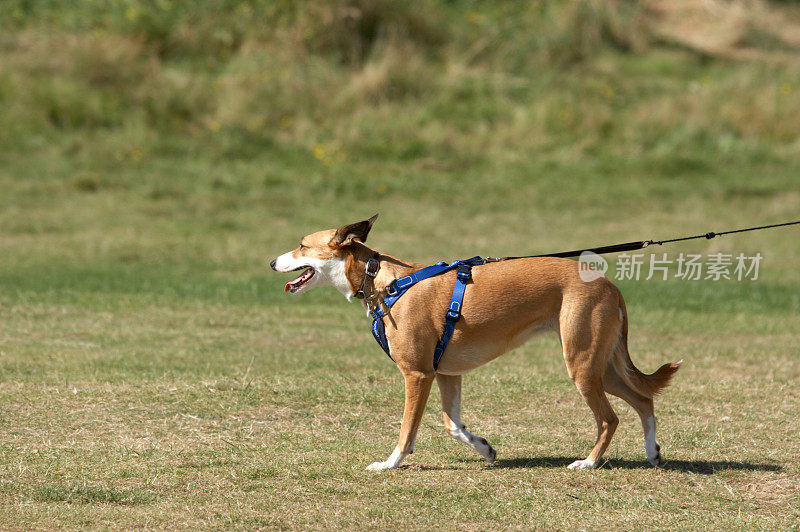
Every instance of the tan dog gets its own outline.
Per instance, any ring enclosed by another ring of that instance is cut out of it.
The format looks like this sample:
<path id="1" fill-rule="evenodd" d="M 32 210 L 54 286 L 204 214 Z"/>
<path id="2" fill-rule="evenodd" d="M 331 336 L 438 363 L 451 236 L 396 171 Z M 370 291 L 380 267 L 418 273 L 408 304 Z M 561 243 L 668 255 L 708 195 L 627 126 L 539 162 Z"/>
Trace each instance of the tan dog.
<path id="1" fill-rule="evenodd" d="M 681 364 L 665 364 L 650 376 L 642 373 L 632 364 L 627 347 L 628 320 L 622 294 L 605 276 L 587 283 L 580 279 L 578 262 L 559 258 L 528 258 L 488 263 L 474 268 L 463 302 L 463 311 L 437 372 L 433 367 L 433 352 L 444 326 L 444 316 L 457 278 L 454 270 L 419 282 L 397 301 L 384 320 L 390 351 L 405 380 L 405 404 L 399 442 L 387 461 L 372 463 L 367 469 L 378 470 L 397 467 L 413 450 L 414 441 L 434 378 L 440 387 L 445 427 L 451 436 L 476 450 L 491 463 L 497 454 L 487 441 L 466 431 L 460 417 L 461 376 L 516 347 L 540 331 L 553 330 L 559 333 L 568 374 L 593 412 L 597 425 L 597 441 L 587 458 L 570 463 L 569 468 L 588 469 L 597 467 L 619 423 L 605 393 L 610 393 L 628 402 L 639 414 L 645 434 L 645 448 L 648 461 L 657 467 L 664 464 L 655 437 L 654 395 L 666 386 Z M 374 251 L 364 244 L 377 214 L 371 219 L 305 236 L 295 250 L 285 253 L 270 263 L 278 273 L 304 269 L 303 274 L 286 285 L 285 291 L 298 294 L 316 286 L 333 285 L 350 301 L 365 284 L 367 261 L 371 258 L 379 259 L 380 269 L 373 281 L 375 297 L 362 302 L 368 311 L 380 302 L 390 282 L 425 266 Z"/>

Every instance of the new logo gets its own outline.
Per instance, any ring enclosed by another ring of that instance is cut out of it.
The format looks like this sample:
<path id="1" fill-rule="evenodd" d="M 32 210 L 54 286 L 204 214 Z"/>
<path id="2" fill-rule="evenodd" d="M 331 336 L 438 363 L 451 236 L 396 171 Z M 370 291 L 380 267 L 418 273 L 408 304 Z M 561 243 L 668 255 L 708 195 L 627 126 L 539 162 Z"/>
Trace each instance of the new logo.
<path id="1" fill-rule="evenodd" d="M 579 275 L 582 281 L 586 282 L 590 282 L 605 276 L 605 274 L 608 269 L 608 264 L 606 260 L 599 255 L 591 251 L 583 251 L 579 258 Z"/>

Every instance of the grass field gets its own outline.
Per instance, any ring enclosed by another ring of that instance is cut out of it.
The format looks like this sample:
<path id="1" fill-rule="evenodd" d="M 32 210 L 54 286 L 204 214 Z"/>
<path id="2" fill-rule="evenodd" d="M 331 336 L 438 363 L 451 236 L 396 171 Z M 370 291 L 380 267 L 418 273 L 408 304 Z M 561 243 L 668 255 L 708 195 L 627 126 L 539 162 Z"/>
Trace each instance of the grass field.
<path id="1" fill-rule="evenodd" d="M 291 298 L 281 290 L 288 278 L 267 271 L 267 260 L 295 246 L 300 236 L 381 213 L 369 242 L 384 251 L 421 262 L 484 255 L 539 253 L 648 238 L 662 238 L 800 219 L 800 63 L 796 4 L 750 2 L 742 12 L 723 1 L 686 29 L 675 22 L 689 3 L 589 1 L 537 2 L 282 2 L 89 0 L 73 4 L 9 0 L 0 4 L 0 529 L 159 528 L 703 529 L 797 529 L 800 521 L 800 251 L 797 228 L 786 228 L 672 245 L 655 253 L 762 253 L 758 281 L 619 281 L 631 317 L 631 356 L 643 371 L 683 358 L 684 366 L 656 404 L 665 470 L 647 466 L 639 421 L 627 405 L 612 399 L 621 423 L 600 470 L 569 472 L 565 465 L 587 454 L 595 438 L 591 413 L 566 375 L 557 338 L 546 335 L 465 377 L 464 421 L 499 451 L 491 466 L 446 435 L 441 425 L 438 392 L 433 391 L 413 453 L 399 470 L 375 474 L 363 468 L 388 456 L 396 442 L 402 408 L 402 376 L 372 340 L 364 313 L 329 287 Z"/>

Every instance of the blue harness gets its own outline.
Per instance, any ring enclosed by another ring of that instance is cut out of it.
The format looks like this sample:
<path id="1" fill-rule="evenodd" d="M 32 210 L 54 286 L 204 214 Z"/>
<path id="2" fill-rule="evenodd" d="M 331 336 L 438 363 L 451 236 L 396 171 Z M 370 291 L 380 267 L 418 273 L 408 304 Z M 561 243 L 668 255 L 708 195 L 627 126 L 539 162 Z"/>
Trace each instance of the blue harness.
<path id="1" fill-rule="evenodd" d="M 454 331 L 455 325 L 461 315 L 462 302 L 467 284 L 471 278 L 471 270 L 473 266 L 482 265 L 488 261 L 478 256 L 469 259 L 454 261 L 450 263 L 440 262 L 421 269 L 411 274 L 392 281 L 387 291 L 388 295 L 384 298 L 383 303 L 370 313 L 373 318 L 372 333 L 379 345 L 393 361 L 385 333 L 383 318 L 385 314 L 384 307 L 388 310 L 392 307 L 394 303 L 414 285 L 422 280 L 439 275 L 454 269 L 457 270 L 457 278 L 449 306 L 445 314 L 445 325 L 444 330 L 434 350 L 433 363 L 434 370 L 438 369 L 439 364 Z"/>

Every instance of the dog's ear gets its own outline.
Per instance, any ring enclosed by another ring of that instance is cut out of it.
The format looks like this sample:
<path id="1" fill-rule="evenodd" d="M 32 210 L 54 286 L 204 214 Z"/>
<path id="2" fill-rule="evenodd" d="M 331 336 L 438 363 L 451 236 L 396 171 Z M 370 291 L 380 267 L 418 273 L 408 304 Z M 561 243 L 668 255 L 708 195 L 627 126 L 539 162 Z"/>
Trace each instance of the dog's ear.
<path id="1" fill-rule="evenodd" d="M 362 242 L 366 241 L 370 230 L 374 222 L 378 218 L 378 213 L 368 219 L 338 228 L 331 240 L 331 244 L 342 247 L 352 244 L 353 240 L 358 240 Z"/>

